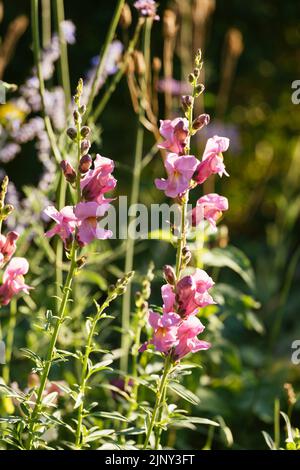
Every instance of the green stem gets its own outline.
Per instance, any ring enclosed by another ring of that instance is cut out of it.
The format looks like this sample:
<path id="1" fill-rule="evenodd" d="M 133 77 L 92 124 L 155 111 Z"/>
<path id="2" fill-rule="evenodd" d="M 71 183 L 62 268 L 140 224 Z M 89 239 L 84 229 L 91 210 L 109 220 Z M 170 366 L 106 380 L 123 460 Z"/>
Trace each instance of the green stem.
<path id="1" fill-rule="evenodd" d="M 12 355 L 14 338 L 14 334 L 16 325 L 17 303 L 16 298 L 12 298 L 10 305 L 10 314 L 8 323 L 8 327 L 6 339 L 5 363 L 3 370 L 3 378 L 5 383 L 9 385 L 10 379 L 10 366 Z"/>
<path id="2" fill-rule="evenodd" d="M 42 0 L 42 44 L 43 48 L 45 48 L 50 44 L 51 38 L 51 7 L 50 0 Z"/>
<path id="3" fill-rule="evenodd" d="M 149 426 L 147 432 L 143 448 L 143 450 L 146 450 L 148 445 L 149 440 L 154 427 L 155 427 L 157 413 L 161 405 L 162 401 L 165 396 L 165 389 L 167 386 L 167 381 L 171 365 L 171 357 L 170 355 L 166 357 L 165 361 L 164 372 L 161 379 L 159 387 L 157 392 L 155 405 L 152 414 Z"/>
<path id="4" fill-rule="evenodd" d="M 45 101 L 45 86 L 42 72 L 41 59 L 40 39 L 39 30 L 39 21 L 38 0 L 31 0 L 31 11 L 32 27 L 33 47 L 35 64 L 38 78 L 39 82 L 39 86 L 42 106 L 42 111 L 45 127 L 53 154 L 58 164 L 60 163 L 61 159 L 61 155 L 58 147 L 56 141 L 56 139 L 49 116 L 46 114 Z"/>
<path id="5" fill-rule="evenodd" d="M 127 372 L 128 370 L 128 358 L 130 342 L 130 338 L 128 334 L 128 331 L 130 327 L 130 315 L 131 293 L 131 285 L 129 285 L 123 297 L 122 310 L 122 329 L 121 348 L 123 352 L 120 361 L 120 367 L 122 371 Z M 141 164 L 143 152 L 144 129 L 140 122 L 140 114 L 138 120 L 137 138 L 136 143 L 134 165 L 132 187 L 130 202 L 130 206 L 137 204 L 139 196 L 139 191 L 141 171 Z M 124 271 L 127 272 L 132 271 L 133 266 L 135 239 L 128 234 L 126 249 L 125 266 Z"/>
<path id="6" fill-rule="evenodd" d="M 276 398 L 274 404 L 274 441 L 276 449 L 279 449 L 280 445 L 280 402 L 278 398 Z"/>
<path id="7" fill-rule="evenodd" d="M 66 315 L 66 308 L 69 298 L 74 274 L 77 266 L 76 259 L 77 258 L 76 241 L 74 241 L 72 245 L 70 256 L 71 261 L 69 270 L 63 290 L 63 295 L 53 332 L 52 333 L 51 341 L 49 345 L 44 367 L 37 394 L 37 399 L 29 420 L 29 432 L 28 451 L 32 448 L 34 437 L 34 428 L 35 422 L 39 416 L 43 395 L 50 370 L 53 358 L 55 352 L 55 348 L 60 329 Z"/>
<path id="8" fill-rule="evenodd" d="M 138 40 L 141 28 L 144 22 L 143 20 L 140 20 L 137 25 L 133 38 L 130 42 L 127 50 L 124 56 L 123 62 L 118 71 L 114 76 L 111 83 L 102 97 L 95 110 L 91 116 L 91 121 L 96 122 L 102 113 L 106 106 L 111 96 L 115 90 L 118 84 L 126 71 L 127 67 L 128 59 L 134 50 Z"/>
<path id="9" fill-rule="evenodd" d="M 92 344 L 97 324 L 100 319 L 103 312 L 109 305 L 110 301 L 109 297 L 102 305 L 98 311 L 92 323 L 88 336 L 83 362 L 79 391 L 82 395 L 82 400 L 79 406 L 78 411 L 75 445 L 77 449 L 81 449 L 82 445 L 82 427 L 84 404 L 84 399 L 86 390 L 87 376 L 88 364 L 89 356 L 91 352 L 92 348 Z"/>
<path id="10" fill-rule="evenodd" d="M 107 56 L 109 49 L 109 47 L 114 38 L 115 33 L 117 28 L 124 4 L 125 4 L 125 0 L 119 0 L 111 22 L 105 41 L 103 48 L 101 50 L 99 57 L 99 61 L 98 65 L 92 85 L 90 94 L 88 99 L 86 115 L 86 120 L 89 116 L 92 108 L 93 103 L 96 93 L 97 85 L 99 78 L 103 73 Z"/>
<path id="11" fill-rule="evenodd" d="M 71 102 L 71 98 L 70 75 L 69 70 L 68 55 L 67 44 L 65 40 L 62 31 L 60 24 L 65 20 L 64 7 L 64 0 L 57 0 L 54 2 L 54 6 L 56 21 L 56 27 L 59 39 L 60 47 L 60 53 L 58 73 L 59 81 L 64 91 L 65 97 L 65 112 L 67 117 L 69 110 L 69 106 Z"/>

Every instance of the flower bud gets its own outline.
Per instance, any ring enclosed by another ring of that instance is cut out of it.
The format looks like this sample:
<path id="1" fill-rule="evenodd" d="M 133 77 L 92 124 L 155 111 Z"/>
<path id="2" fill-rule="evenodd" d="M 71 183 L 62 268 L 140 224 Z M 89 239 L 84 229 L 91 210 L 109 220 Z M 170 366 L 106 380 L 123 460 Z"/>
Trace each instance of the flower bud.
<path id="1" fill-rule="evenodd" d="M 204 92 L 205 88 L 203 84 L 198 84 L 195 88 L 195 93 L 196 97 L 197 97 Z"/>
<path id="2" fill-rule="evenodd" d="M 163 269 L 163 271 L 164 277 L 167 283 L 171 285 L 175 285 L 176 279 L 175 271 L 174 271 L 173 267 L 169 265 L 165 265 Z"/>
<path id="3" fill-rule="evenodd" d="M 4 220 L 14 211 L 14 206 L 10 204 L 6 204 L 2 210 L 1 211 L 1 219 Z"/>
<path id="4" fill-rule="evenodd" d="M 122 28 L 127 29 L 129 28 L 132 22 L 132 17 L 131 10 L 128 4 L 126 2 L 123 7 L 120 19 L 120 23 L 122 27 Z"/>
<path id="5" fill-rule="evenodd" d="M 86 104 L 85 106 L 84 104 L 80 106 L 79 109 L 79 113 L 82 115 L 84 115 L 86 111 Z"/>
<path id="6" fill-rule="evenodd" d="M 79 163 L 79 172 L 82 174 L 86 173 L 90 168 L 92 164 L 92 158 L 89 154 L 85 154 L 87 155 L 82 156 Z"/>
<path id="7" fill-rule="evenodd" d="M 182 95 L 181 101 L 184 112 L 187 113 L 193 104 L 193 97 L 189 95 L 184 95 L 183 97 Z"/>
<path id="8" fill-rule="evenodd" d="M 82 141 L 81 146 L 81 154 L 84 155 L 88 152 L 91 146 L 90 140 L 86 139 Z"/>
<path id="9" fill-rule="evenodd" d="M 193 73 L 190 73 L 188 76 L 188 79 L 189 83 L 192 83 L 190 84 L 194 83 L 195 79 L 195 77 Z"/>
<path id="10" fill-rule="evenodd" d="M 87 258 L 86 256 L 82 256 L 82 257 L 78 259 L 76 263 L 78 268 L 80 269 L 81 268 L 86 264 Z"/>
<path id="11" fill-rule="evenodd" d="M 166 38 L 173 38 L 175 37 L 177 32 L 176 19 L 176 13 L 172 10 L 168 9 L 164 11 L 163 24 L 163 33 Z"/>
<path id="12" fill-rule="evenodd" d="M 143 76 L 145 75 L 146 70 L 146 66 L 144 56 L 142 52 L 136 50 L 134 53 L 134 58 L 135 68 L 138 75 Z"/>
<path id="13" fill-rule="evenodd" d="M 75 182 L 76 178 L 76 173 L 74 169 L 70 163 L 66 160 L 62 160 L 60 164 L 60 166 L 62 170 L 67 181 L 72 184 L 73 183 Z"/>
<path id="14" fill-rule="evenodd" d="M 79 112 L 76 110 L 74 110 L 73 115 L 74 121 L 76 125 L 79 121 L 80 117 L 80 116 Z"/>
<path id="15" fill-rule="evenodd" d="M 195 68 L 193 72 L 194 75 L 197 79 L 199 77 L 200 73 L 200 69 L 199 68 Z"/>
<path id="16" fill-rule="evenodd" d="M 194 120 L 192 126 L 195 131 L 197 131 L 201 129 L 205 126 L 209 124 L 210 120 L 210 116 L 207 114 L 201 114 Z"/>
<path id="17" fill-rule="evenodd" d="M 87 126 L 83 126 L 81 129 L 81 135 L 84 139 L 85 138 L 89 135 L 90 131 L 90 128 Z"/>
<path id="18" fill-rule="evenodd" d="M 184 246 L 182 250 L 183 262 L 184 266 L 187 266 L 189 263 L 192 257 L 192 254 L 188 246 Z"/>
<path id="19" fill-rule="evenodd" d="M 75 140 L 77 136 L 77 130 L 75 128 L 71 127 L 69 128 L 68 128 L 66 132 L 68 136 L 71 140 Z"/>
<path id="20" fill-rule="evenodd" d="M 159 57 L 155 57 L 153 58 L 152 67 L 154 72 L 159 73 L 161 69 L 162 65 L 161 59 Z"/>

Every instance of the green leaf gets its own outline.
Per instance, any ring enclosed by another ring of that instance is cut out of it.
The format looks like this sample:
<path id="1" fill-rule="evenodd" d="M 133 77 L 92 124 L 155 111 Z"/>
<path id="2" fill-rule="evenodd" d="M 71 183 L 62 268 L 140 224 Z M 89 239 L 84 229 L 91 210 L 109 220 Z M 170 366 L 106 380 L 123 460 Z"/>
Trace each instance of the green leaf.
<path id="1" fill-rule="evenodd" d="M 95 284 L 98 286 L 100 290 L 105 291 L 107 290 L 107 282 L 104 277 L 103 277 L 98 273 L 85 269 L 80 271 L 81 281 L 85 283 L 85 281 L 90 283 Z"/>
<path id="2" fill-rule="evenodd" d="M 227 267 L 231 269 L 239 275 L 252 290 L 256 289 L 255 288 L 255 282 L 254 273 L 250 261 L 247 257 L 242 251 L 237 248 L 232 246 L 229 246 L 225 248 L 215 248 L 211 250 L 204 251 L 203 256 L 202 254 L 203 263 L 208 266 L 219 267 Z"/>
<path id="3" fill-rule="evenodd" d="M 85 443 L 92 442 L 104 437 L 114 434 L 116 432 L 112 429 L 103 429 L 101 430 L 93 431 L 93 432 L 87 435 L 84 439 Z"/>
<path id="4" fill-rule="evenodd" d="M 91 413 L 90 416 L 98 417 L 106 419 L 114 420 L 124 422 L 128 422 L 128 419 L 118 412 L 94 412 L 96 413 Z"/>
<path id="5" fill-rule="evenodd" d="M 174 392 L 182 398 L 190 403 L 191 403 L 195 405 L 199 404 L 200 401 L 198 397 L 193 393 L 180 384 L 175 382 L 170 382 L 168 386 L 168 388 Z"/>

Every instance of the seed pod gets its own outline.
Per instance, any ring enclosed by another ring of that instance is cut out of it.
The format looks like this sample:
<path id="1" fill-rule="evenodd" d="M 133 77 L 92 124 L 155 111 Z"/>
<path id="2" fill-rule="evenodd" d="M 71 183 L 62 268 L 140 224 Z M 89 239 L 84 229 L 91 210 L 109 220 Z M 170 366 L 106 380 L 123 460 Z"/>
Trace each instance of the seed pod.
<path id="1" fill-rule="evenodd" d="M 190 84 L 194 83 L 195 79 L 195 77 L 193 73 L 190 73 L 188 76 L 188 79 L 189 83 L 192 83 Z"/>
<path id="2" fill-rule="evenodd" d="M 73 115 L 74 121 L 76 125 L 79 121 L 80 117 L 80 116 L 79 112 L 76 110 L 74 110 Z"/>

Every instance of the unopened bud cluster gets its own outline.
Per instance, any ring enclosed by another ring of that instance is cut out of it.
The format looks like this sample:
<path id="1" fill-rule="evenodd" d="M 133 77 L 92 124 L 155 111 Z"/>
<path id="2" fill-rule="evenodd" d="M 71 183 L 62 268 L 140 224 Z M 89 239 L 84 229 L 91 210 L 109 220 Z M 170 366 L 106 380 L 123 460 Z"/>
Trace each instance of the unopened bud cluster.
<path id="1" fill-rule="evenodd" d="M 126 291 L 128 285 L 134 275 L 134 271 L 129 271 L 131 272 L 126 273 L 122 278 L 117 281 L 115 285 L 111 285 L 108 290 L 108 296 L 110 300 L 113 300 L 119 296 L 123 295 Z"/>
<path id="2" fill-rule="evenodd" d="M 0 189 L 0 221 L 6 220 L 11 213 L 13 212 L 14 208 L 11 204 L 5 204 L 5 198 L 7 191 L 9 180 L 7 176 L 5 176 L 2 182 Z"/>
<path id="3" fill-rule="evenodd" d="M 74 122 L 75 126 L 68 128 L 66 132 L 69 138 L 75 143 L 80 146 L 80 158 L 78 168 L 79 174 L 84 174 L 91 168 L 92 162 L 92 157 L 88 153 L 91 146 L 91 142 L 88 138 L 91 131 L 89 127 L 85 125 L 81 126 L 82 118 L 86 111 L 85 105 L 80 105 L 80 98 L 82 91 L 83 83 L 81 79 L 80 79 L 77 87 L 76 94 L 74 97 L 75 104 L 77 105 L 77 109 L 74 110 L 73 114 Z M 77 177 L 76 170 L 72 167 L 71 163 L 64 159 L 61 163 L 61 168 L 67 181 L 72 184 L 76 181 Z"/>

